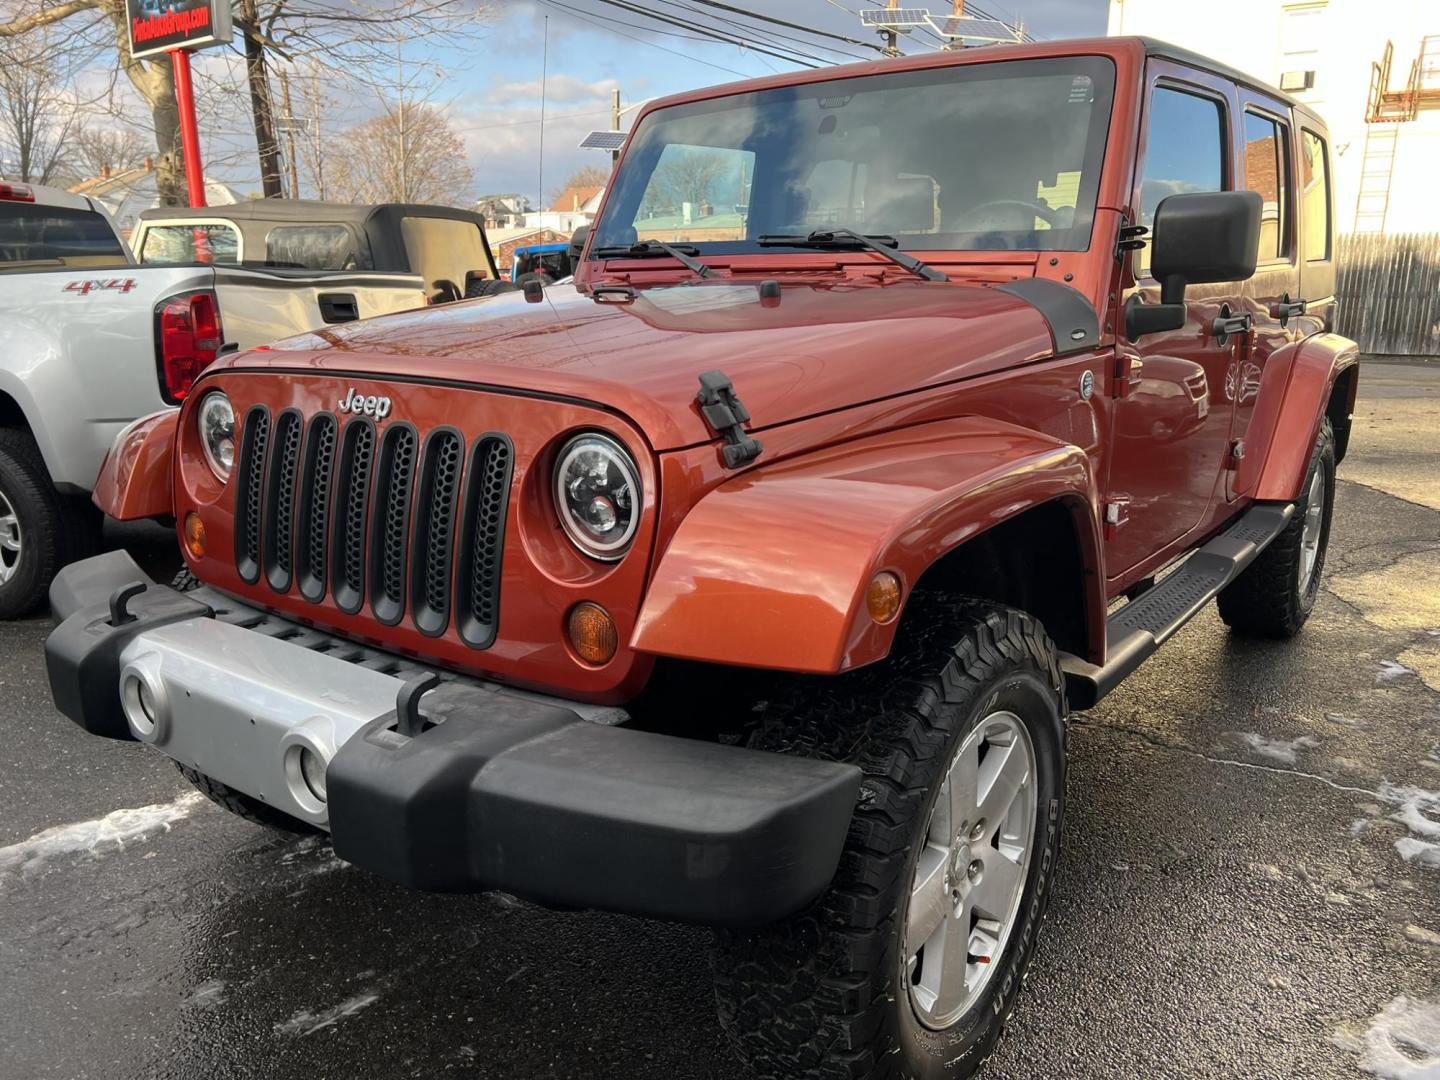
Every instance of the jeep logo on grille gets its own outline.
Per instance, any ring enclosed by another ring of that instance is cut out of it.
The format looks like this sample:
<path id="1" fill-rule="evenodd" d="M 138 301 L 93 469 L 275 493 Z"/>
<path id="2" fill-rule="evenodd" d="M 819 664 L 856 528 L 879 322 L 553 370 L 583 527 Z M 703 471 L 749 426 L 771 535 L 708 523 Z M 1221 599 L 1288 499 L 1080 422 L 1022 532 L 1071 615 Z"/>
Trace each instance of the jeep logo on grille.
<path id="1" fill-rule="evenodd" d="M 370 416 L 380 420 L 384 419 L 392 412 L 392 399 L 387 396 L 367 396 L 358 393 L 351 387 L 345 398 L 339 402 L 338 408 L 341 413 Z"/>

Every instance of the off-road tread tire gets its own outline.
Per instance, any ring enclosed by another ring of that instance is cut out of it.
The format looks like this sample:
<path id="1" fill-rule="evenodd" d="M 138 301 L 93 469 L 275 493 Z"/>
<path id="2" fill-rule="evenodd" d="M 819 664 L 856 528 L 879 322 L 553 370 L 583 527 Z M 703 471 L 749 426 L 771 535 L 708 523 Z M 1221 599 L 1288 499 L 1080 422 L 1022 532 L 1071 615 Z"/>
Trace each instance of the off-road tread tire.
<path id="1" fill-rule="evenodd" d="M 1322 422 L 1294 515 L 1286 527 L 1244 571 L 1218 594 L 1217 603 L 1221 619 L 1233 630 L 1241 635 L 1286 640 L 1297 634 L 1312 610 L 1323 572 L 1335 490 L 1335 438 L 1330 420 L 1326 417 Z M 1302 537 L 1308 494 L 1315 472 L 1319 468 L 1328 469 L 1327 488 L 1329 503 L 1326 509 L 1322 545 L 1307 594 L 1302 596 L 1298 584 Z"/>
<path id="2" fill-rule="evenodd" d="M 193 591 L 201 587 L 204 583 L 193 574 L 189 569 L 185 568 L 180 570 L 173 579 L 170 587 L 175 590 L 181 592 Z"/>
<path id="3" fill-rule="evenodd" d="M 33 435 L 22 427 L 0 427 L 0 483 L 4 484 L 15 512 L 22 517 L 22 533 L 28 566 L 22 566 L 20 574 L 0 590 L 0 619 L 15 619 L 31 613 L 45 601 L 51 581 L 61 568 L 93 553 L 99 547 L 101 514 L 85 497 L 62 495 L 54 486 Z"/>
<path id="4" fill-rule="evenodd" d="M 1064 792 L 1064 684 L 1055 647 L 1039 622 L 1030 615 L 984 601 L 942 596 L 912 598 L 890 659 L 847 675 L 801 680 L 787 702 L 769 703 L 748 744 L 756 748 L 858 764 L 864 772 L 861 794 L 832 886 L 810 909 L 771 928 L 717 931 L 713 960 L 719 1018 L 733 1049 L 760 1080 L 899 1080 L 905 1073 L 897 1040 L 887 1034 L 886 1012 L 906 989 L 895 986 L 891 939 L 901 874 L 907 869 L 917 815 L 926 804 L 929 779 L 947 763 L 952 731 L 973 704 L 975 691 L 1014 666 L 1027 666 L 1055 690 L 1060 717 L 1057 792 Z M 971 1076 L 993 1052 L 1016 996 L 1012 995 L 971 1058 L 946 1076 Z M 1034 943 L 1021 959 L 1028 966 Z"/>
<path id="5" fill-rule="evenodd" d="M 236 816 L 255 824 L 287 832 L 302 834 L 311 834 L 322 831 L 309 823 L 293 817 L 265 803 L 239 792 L 204 774 L 177 761 L 176 766 L 180 773 L 198 790 L 210 800 Z"/>

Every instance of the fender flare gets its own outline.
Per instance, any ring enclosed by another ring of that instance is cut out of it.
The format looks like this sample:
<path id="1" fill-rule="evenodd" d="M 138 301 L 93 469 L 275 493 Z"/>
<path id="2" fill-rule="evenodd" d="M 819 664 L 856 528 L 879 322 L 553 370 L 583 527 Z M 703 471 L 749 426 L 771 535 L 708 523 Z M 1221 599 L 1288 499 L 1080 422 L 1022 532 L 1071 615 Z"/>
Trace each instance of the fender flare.
<path id="1" fill-rule="evenodd" d="M 1236 492 L 1258 500 L 1291 501 L 1299 497 L 1315 441 L 1338 377 L 1359 363 L 1359 348 L 1352 340 L 1322 332 L 1272 356 L 1265 369 L 1246 440 L 1248 453 L 1240 462 L 1235 481 Z"/>
<path id="2" fill-rule="evenodd" d="M 95 484 L 93 501 L 107 516 L 124 521 L 170 516 L 174 513 L 173 486 L 175 440 L 178 428 L 179 408 L 171 408 L 138 419 L 122 430 L 105 456 Z"/>
<path id="3" fill-rule="evenodd" d="M 881 626 L 871 619 L 864 603 L 868 583 L 883 569 L 899 576 L 905 601 L 922 574 L 940 558 L 990 528 L 1041 504 L 1062 501 L 1075 519 L 1085 573 L 1085 599 L 1090 636 L 1103 652 L 1104 601 L 1098 491 L 1089 458 L 1082 449 L 1034 431 L 985 417 L 974 416 L 920 424 L 824 449 L 746 472 L 710 491 L 690 510 L 655 567 L 630 643 L 639 652 L 715 663 L 813 673 L 835 673 L 885 658 L 902 615 Z"/>

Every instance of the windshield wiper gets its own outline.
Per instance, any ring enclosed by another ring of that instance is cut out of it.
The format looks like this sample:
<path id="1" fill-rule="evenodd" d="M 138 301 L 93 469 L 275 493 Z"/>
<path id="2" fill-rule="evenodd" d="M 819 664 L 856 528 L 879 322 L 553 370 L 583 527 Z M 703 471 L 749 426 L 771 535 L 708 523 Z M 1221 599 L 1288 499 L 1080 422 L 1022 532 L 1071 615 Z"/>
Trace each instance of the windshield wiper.
<path id="1" fill-rule="evenodd" d="M 602 258 L 647 257 L 666 255 L 674 259 L 701 278 L 708 278 L 713 274 L 710 268 L 692 256 L 698 254 L 698 249 L 693 247 L 680 248 L 654 239 L 648 239 L 629 246 L 610 246 L 597 249 L 594 254 Z"/>
<path id="2" fill-rule="evenodd" d="M 816 229 L 807 235 L 763 234 L 757 239 L 760 246 L 782 246 L 824 248 L 838 247 L 863 249 L 876 253 L 927 280 L 936 281 L 949 281 L 947 274 L 898 249 L 898 240 L 891 236 L 875 235 L 864 235 L 847 228 Z"/>

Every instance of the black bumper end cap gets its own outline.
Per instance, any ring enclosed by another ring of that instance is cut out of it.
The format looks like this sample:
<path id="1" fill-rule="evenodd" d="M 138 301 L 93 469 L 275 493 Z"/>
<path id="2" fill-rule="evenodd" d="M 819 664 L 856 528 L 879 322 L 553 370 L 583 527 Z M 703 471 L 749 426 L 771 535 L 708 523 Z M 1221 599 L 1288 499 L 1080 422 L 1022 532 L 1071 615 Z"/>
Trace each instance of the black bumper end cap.
<path id="1" fill-rule="evenodd" d="M 333 847 L 341 858 L 413 888 L 453 892 L 499 889 L 551 906 L 600 909 L 709 925 L 759 925 L 791 915 L 816 899 L 833 877 L 859 792 L 861 772 L 854 766 L 736 748 L 590 723 L 563 707 L 452 683 L 425 696 L 423 709 L 432 724 L 412 739 L 399 734 L 394 712 L 376 719 L 342 745 L 326 771 Z"/>
<path id="2" fill-rule="evenodd" d="M 126 552 L 115 551 L 62 568 L 51 586 L 51 605 L 61 621 L 45 642 L 46 665 L 52 696 L 58 711 L 92 734 L 118 739 L 132 739 L 119 694 L 120 653 L 137 634 L 161 625 L 214 614 L 209 606 L 150 580 Z M 127 596 L 123 605 L 126 621 L 115 624 L 111 601 L 119 591 L 138 584 L 144 588 Z"/>

